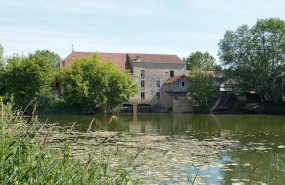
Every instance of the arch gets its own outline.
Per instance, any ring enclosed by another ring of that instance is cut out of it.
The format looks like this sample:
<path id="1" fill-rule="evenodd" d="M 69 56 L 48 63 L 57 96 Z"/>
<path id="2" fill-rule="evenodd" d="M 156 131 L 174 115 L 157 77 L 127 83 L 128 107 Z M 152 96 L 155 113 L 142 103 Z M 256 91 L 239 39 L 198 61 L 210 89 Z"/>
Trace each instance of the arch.
<path id="1" fill-rule="evenodd" d="M 147 104 L 138 104 L 137 107 L 137 113 L 151 113 L 151 105 Z"/>
<path id="2" fill-rule="evenodd" d="M 120 109 L 120 113 L 133 113 L 133 105 L 131 104 L 123 104 Z"/>

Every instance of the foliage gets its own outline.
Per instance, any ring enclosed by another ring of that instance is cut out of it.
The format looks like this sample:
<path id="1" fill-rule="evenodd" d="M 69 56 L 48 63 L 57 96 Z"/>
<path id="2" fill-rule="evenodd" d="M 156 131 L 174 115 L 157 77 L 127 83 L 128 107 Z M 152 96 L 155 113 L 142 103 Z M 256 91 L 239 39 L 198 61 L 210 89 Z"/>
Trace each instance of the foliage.
<path id="1" fill-rule="evenodd" d="M 46 57 L 50 63 L 52 67 L 54 73 L 59 71 L 60 60 L 61 60 L 60 56 L 57 54 L 48 50 L 38 50 L 34 52 L 36 53 L 35 54 L 40 56 L 42 57 Z"/>
<path id="2" fill-rule="evenodd" d="M 50 85 L 53 79 L 52 70 L 47 58 L 43 58 L 38 55 L 34 54 L 30 54 L 27 56 L 21 56 L 15 55 L 7 59 L 7 64 L 5 69 L 0 74 L 1 81 L 0 85 L 0 95 L 9 97 L 13 94 L 15 105 L 15 107 L 24 109 L 32 100 L 38 99 L 47 94 L 50 93 Z"/>
<path id="3" fill-rule="evenodd" d="M 74 114 L 77 112 L 73 110 L 72 109 L 72 108 L 68 106 L 64 98 L 56 94 L 50 93 L 49 93 L 41 97 L 41 98 L 37 106 L 36 113 L 42 115 L 44 114 L 49 115 L 56 115 L 61 114 L 59 115 L 70 114 Z"/>
<path id="4" fill-rule="evenodd" d="M 218 90 L 218 86 L 216 86 L 214 85 L 214 81 L 212 75 L 207 75 L 207 74 L 203 72 L 198 70 L 193 72 L 190 77 L 194 82 L 192 86 L 189 87 L 189 90 L 193 99 L 195 105 L 200 109 L 206 111 L 210 110 L 209 109 L 208 101 L 213 98 L 217 96 L 219 91 Z"/>
<path id="5" fill-rule="evenodd" d="M 232 81 L 237 93 L 242 92 L 255 91 L 260 97 L 263 102 L 274 103 L 281 101 L 282 94 L 281 77 L 284 71 L 285 57 L 285 21 L 275 18 L 259 20 L 251 29 L 246 25 L 242 25 L 235 31 L 227 31 L 224 36 L 224 37 L 219 43 L 219 56 L 222 63 L 226 68 L 225 73 L 227 78 Z"/>
<path id="6" fill-rule="evenodd" d="M 92 58 L 88 58 L 76 59 L 73 62 L 71 67 L 64 67 L 58 75 L 59 80 L 64 90 L 64 96 L 71 106 L 82 107 L 82 113 L 88 114 L 92 113 L 99 108 L 103 109 L 107 111 L 128 100 L 129 97 L 135 95 L 139 91 L 138 84 L 134 84 L 134 78 L 128 75 L 128 70 L 124 73 L 113 63 L 111 61 L 105 62 L 99 58 L 98 54 L 94 54 Z"/>
<path id="7" fill-rule="evenodd" d="M 47 140 L 48 135 L 51 129 L 44 128 L 46 125 L 39 121 L 37 117 L 33 117 L 29 122 L 20 116 L 14 116 L 12 108 L 12 104 L 8 103 L 4 105 L 0 96 L 1 119 L 0 122 L 0 184 L 128 184 L 132 182 L 134 184 L 139 184 L 139 179 L 132 179 L 123 167 L 118 168 L 115 175 L 108 173 L 110 168 L 109 161 L 105 159 L 105 155 L 97 156 L 97 158 L 93 157 L 90 151 L 89 159 L 85 160 L 82 158 L 72 156 L 78 151 L 71 150 L 67 138 L 58 146 L 54 148 L 48 145 Z"/>
<path id="8" fill-rule="evenodd" d="M 4 54 L 4 50 L 2 45 L 1 44 L 0 42 L 0 71 L 2 67 L 3 68 L 5 65 Z"/>
<path id="9" fill-rule="evenodd" d="M 186 66 L 187 70 L 198 70 L 211 71 L 215 69 L 215 58 L 207 52 L 203 53 L 199 51 L 195 52 L 190 54 L 187 58 L 183 58 L 183 61 L 186 62 Z"/>

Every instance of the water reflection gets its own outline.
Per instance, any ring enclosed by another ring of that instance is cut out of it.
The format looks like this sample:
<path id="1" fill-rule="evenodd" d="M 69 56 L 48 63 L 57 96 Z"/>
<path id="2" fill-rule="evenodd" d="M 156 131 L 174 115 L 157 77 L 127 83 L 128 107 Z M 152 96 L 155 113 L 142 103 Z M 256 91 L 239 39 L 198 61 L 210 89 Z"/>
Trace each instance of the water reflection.
<path id="1" fill-rule="evenodd" d="M 245 183 L 249 174 L 258 163 L 263 162 L 253 173 L 249 180 L 257 182 L 261 182 L 269 184 L 283 184 L 285 181 L 285 149 L 278 148 L 279 145 L 285 145 L 285 117 L 276 115 L 205 115 L 201 114 L 197 115 L 193 114 L 125 114 L 117 116 L 118 120 L 107 124 L 111 116 L 106 115 L 86 116 L 74 116 L 50 117 L 48 121 L 50 123 L 58 122 L 61 126 L 70 125 L 75 121 L 77 122 L 77 129 L 81 131 L 86 131 L 92 119 L 96 117 L 92 130 L 98 129 L 112 131 L 140 133 L 144 133 L 154 135 L 181 135 L 191 139 L 206 140 L 213 140 L 213 138 L 222 138 L 226 140 L 234 140 L 239 141 L 234 144 L 229 144 L 224 152 L 221 150 L 218 163 L 228 168 L 209 169 L 200 174 L 210 174 L 209 181 L 220 176 L 224 179 L 219 182 L 221 184 L 230 184 L 237 180 Z M 213 171 L 219 171 L 214 174 Z"/>

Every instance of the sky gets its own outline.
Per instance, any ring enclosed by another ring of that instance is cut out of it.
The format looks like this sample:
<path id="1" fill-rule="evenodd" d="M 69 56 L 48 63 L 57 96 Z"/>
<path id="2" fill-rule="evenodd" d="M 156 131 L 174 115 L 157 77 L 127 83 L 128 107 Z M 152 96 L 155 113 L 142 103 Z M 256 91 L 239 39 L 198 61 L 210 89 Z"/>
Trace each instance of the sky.
<path id="1" fill-rule="evenodd" d="M 279 18 L 285 20 L 285 0 L 79 0 L 0 0 L 0 42 L 4 49 L 4 56 L 10 56 L 16 53 L 21 54 L 25 54 L 32 53 L 38 50 L 48 49 L 60 55 L 62 59 L 66 57 L 71 53 L 73 44 L 75 51 L 94 52 L 131 53 L 176 54 L 181 58 L 189 56 L 193 52 L 199 51 L 208 52 L 214 56 L 218 61 L 217 53 L 219 48 L 218 44 L 227 30 L 235 30 L 244 23 L 252 27 L 258 19 L 275 18 Z"/>

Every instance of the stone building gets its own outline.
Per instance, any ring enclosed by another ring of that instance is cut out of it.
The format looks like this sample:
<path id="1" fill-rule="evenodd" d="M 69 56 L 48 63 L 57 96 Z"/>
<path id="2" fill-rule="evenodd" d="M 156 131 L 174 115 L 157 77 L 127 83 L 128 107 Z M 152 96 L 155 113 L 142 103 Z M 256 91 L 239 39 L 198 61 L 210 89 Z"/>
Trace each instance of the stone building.
<path id="1" fill-rule="evenodd" d="M 136 80 L 134 81 L 140 85 L 140 92 L 135 96 L 129 98 L 129 101 L 124 104 L 126 111 L 133 112 L 172 112 L 176 113 L 189 112 L 193 111 L 192 101 L 187 92 L 187 90 L 193 82 L 186 76 L 186 65 L 177 55 L 151 54 L 129 53 L 106 53 L 98 52 L 99 57 L 105 61 L 109 61 L 110 60 L 118 66 L 122 71 L 129 70 Z M 92 52 L 73 52 L 60 62 L 60 66 L 62 67 L 71 65 L 73 59 L 77 58 L 90 57 L 95 53 Z"/>

